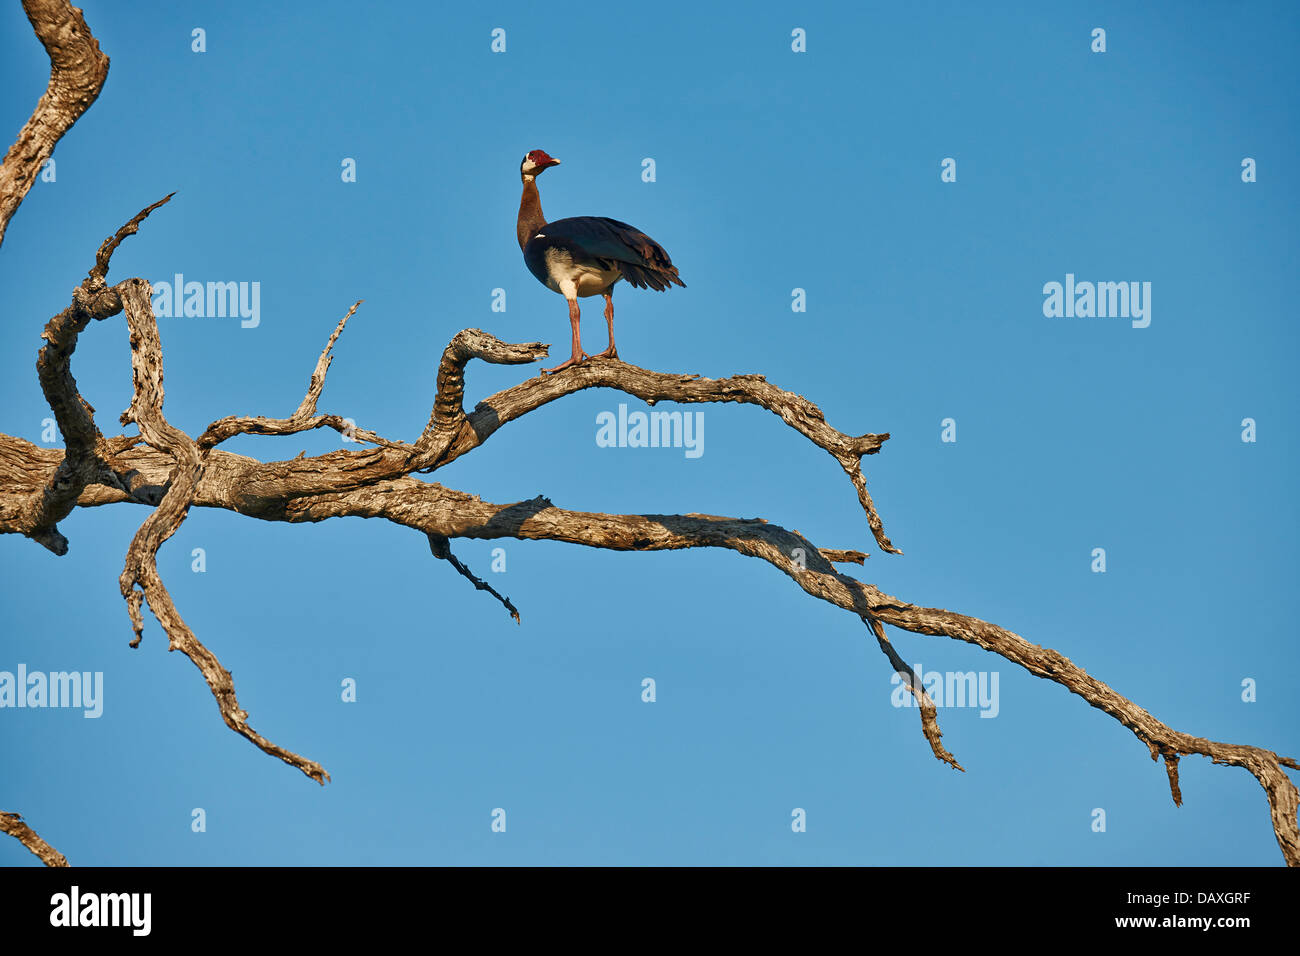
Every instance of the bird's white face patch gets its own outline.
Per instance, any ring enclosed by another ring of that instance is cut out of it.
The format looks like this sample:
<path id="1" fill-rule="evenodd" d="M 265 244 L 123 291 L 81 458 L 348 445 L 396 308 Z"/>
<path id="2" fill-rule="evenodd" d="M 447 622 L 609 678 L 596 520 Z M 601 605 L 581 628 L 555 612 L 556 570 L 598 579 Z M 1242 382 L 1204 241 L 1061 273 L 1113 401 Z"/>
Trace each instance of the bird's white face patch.
<path id="1" fill-rule="evenodd" d="M 520 170 L 525 174 L 533 174 L 538 169 L 538 165 L 532 161 L 530 157 L 525 157 Z"/>
<path id="2" fill-rule="evenodd" d="M 545 236 L 543 233 L 539 233 L 533 238 L 545 238 Z"/>

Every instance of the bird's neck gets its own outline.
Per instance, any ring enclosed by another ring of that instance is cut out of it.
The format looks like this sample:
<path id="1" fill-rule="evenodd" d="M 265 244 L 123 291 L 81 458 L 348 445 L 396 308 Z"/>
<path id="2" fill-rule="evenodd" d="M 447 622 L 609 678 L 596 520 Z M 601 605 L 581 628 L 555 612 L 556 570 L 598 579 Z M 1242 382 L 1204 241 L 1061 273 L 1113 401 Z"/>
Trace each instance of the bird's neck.
<path id="1" fill-rule="evenodd" d="M 540 195 L 534 177 L 525 175 L 517 224 L 517 237 L 521 250 L 527 243 L 546 223 L 540 201 Z"/>

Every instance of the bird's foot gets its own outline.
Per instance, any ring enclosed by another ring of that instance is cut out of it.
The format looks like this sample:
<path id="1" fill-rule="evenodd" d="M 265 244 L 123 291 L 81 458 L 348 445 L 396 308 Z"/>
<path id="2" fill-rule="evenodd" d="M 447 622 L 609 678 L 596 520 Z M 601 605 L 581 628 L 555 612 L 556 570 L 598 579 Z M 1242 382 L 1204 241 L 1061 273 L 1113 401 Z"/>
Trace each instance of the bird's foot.
<path id="1" fill-rule="evenodd" d="M 552 368 L 542 370 L 543 374 L 554 374 L 568 368 L 579 364 L 588 360 L 590 356 L 579 350 L 572 355 L 570 359 Z"/>
<path id="2" fill-rule="evenodd" d="M 618 353 L 612 344 L 603 352 L 590 357 L 595 358 L 612 358 L 618 360 L 619 358 Z"/>

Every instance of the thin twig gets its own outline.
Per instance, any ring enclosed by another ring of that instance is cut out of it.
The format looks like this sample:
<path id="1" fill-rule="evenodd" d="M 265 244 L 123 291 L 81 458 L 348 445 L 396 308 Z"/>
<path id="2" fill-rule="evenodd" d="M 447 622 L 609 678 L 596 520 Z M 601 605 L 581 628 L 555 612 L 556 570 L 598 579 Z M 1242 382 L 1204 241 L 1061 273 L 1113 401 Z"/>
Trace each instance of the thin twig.
<path id="1" fill-rule="evenodd" d="M 435 557 L 447 561 L 463 576 L 472 582 L 477 590 L 486 590 L 498 600 L 508 611 L 517 624 L 521 623 L 520 614 L 510 600 L 499 593 L 484 581 L 476 576 L 461 562 L 457 559 L 450 549 L 449 541 L 445 536 L 429 533 L 428 538 L 431 551 Z"/>

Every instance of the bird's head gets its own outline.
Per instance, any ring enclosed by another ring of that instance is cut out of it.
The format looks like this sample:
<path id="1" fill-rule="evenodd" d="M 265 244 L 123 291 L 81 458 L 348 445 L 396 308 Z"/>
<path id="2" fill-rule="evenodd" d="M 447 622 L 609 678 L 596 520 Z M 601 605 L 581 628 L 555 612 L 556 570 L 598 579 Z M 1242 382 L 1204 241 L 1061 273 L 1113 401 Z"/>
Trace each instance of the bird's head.
<path id="1" fill-rule="evenodd" d="M 529 152 L 522 160 L 520 169 L 521 179 L 525 181 L 538 175 L 546 169 L 560 164 L 560 160 L 553 158 L 543 150 L 536 149 Z"/>

